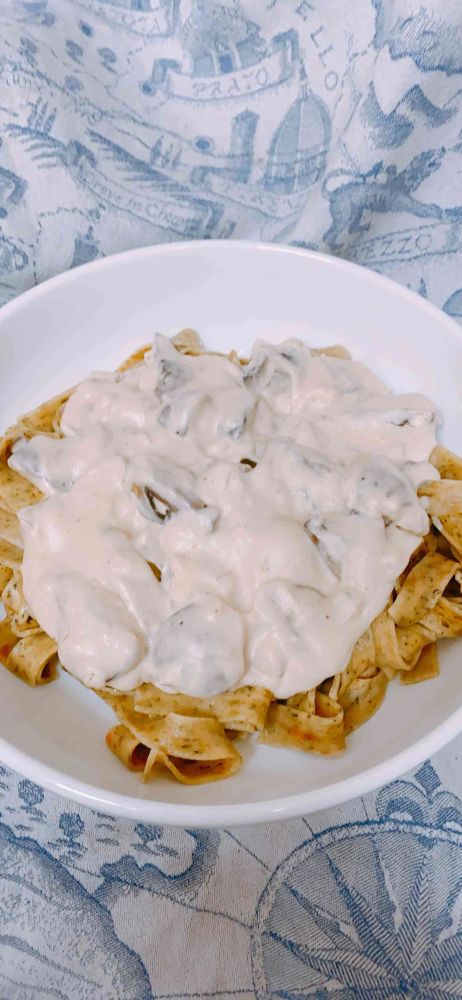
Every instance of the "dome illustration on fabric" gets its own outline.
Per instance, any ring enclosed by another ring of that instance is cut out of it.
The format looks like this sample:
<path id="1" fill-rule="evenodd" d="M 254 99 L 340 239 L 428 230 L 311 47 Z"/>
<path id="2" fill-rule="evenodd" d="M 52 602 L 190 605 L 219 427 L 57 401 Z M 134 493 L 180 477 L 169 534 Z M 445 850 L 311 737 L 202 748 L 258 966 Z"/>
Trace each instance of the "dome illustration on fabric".
<path id="1" fill-rule="evenodd" d="M 189 18 L 184 23 L 181 34 L 183 46 L 191 56 L 194 75 L 204 77 L 228 73 L 255 65 L 263 58 L 266 52 L 266 45 L 260 34 L 259 27 L 245 16 L 238 4 L 217 3 L 212 0 L 194 0 L 192 12 Z"/>
<path id="2" fill-rule="evenodd" d="M 329 114 L 322 100 L 310 90 L 305 73 L 303 75 L 299 94 L 274 132 L 269 148 L 267 164 L 263 184 L 265 189 L 282 194 L 290 194 L 310 187 L 320 178 L 324 170 L 331 134 L 331 126 Z"/>

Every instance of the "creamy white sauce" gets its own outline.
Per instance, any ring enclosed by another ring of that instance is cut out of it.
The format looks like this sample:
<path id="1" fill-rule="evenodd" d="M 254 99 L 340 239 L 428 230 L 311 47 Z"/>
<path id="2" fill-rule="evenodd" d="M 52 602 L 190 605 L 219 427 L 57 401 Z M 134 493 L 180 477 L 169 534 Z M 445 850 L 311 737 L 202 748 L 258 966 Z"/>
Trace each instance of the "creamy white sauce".
<path id="1" fill-rule="evenodd" d="M 362 363 L 314 354 L 296 339 L 276 346 L 257 341 L 249 362 L 242 367 L 221 356 L 182 357 L 165 337 L 158 336 L 144 362 L 124 373 L 96 373 L 79 385 L 64 408 L 61 440 L 44 435 L 17 442 L 9 465 L 26 475 L 47 495 L 45 500 L 19 513 L 24 541 L 23 583 L 26 600 L 43 629 L 57 640 L 61 662 L 86 685 L 127 690 L 147 680 L 166 690 L 208 696 L 245 684 L 264 685 L 280 698 L 308 689 L 345 667 L 355 642 L 384 606 L 396 580 L 429 524 L 415 491 L 422 480 L 438 477 L 428 460 L 435 441 L 435 409 L 421 395 L 393 395 Z M 161 569 L 160 583 L 149 562 Z"/>

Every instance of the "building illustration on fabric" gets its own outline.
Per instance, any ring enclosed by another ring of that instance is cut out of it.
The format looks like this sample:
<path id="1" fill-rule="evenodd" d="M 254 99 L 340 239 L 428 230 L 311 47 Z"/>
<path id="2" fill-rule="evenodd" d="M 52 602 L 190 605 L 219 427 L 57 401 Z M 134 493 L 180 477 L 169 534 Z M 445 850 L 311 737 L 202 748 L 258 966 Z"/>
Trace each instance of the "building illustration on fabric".
<path id="1" fill-rule="evenodd" d="M 310 92 L 306 79 L 302 78 L 298 95 L 273 133 L 264 163 L 258 167 L 259 177 L 254 167 L 254 144 L 259 118 L 256 113 L 245 111 L 232 118 L 229 153 L 223 165 L 196 167 L 192 174 L 192 182 L 207 191 L 271 219 L 276 230 L 278 218 L 286 225 L 300 214 L 306 204 L 306 191 L 318 181 L 324 172 L 330 137 L 330 118 L 322 101 Z"/>
<path id="2" fill-rule="evenodd" d="M 267 44 L 262 36 L 259 26 L 247 17 L 239 4 L 218 3 L 213 0 L 194 0 L 190 16 L 185 19 L 178 32 L 183 52 L 183 61 L 161 58 L 154 61 L 150 79 L 142 82 L 143 93 L 154 95 L 158 88 L 179 99 L 204 102 L 243 97 L 280 84 L 292 75 L 298 55 L 298 36 L 294 30 L 275 35 Z"/>
<path id="3" fill-rule="evenodd" d="M 202 135 L 193 139 L 160 131 L 146 160 L 132 154 L 125 146 L 95 129 L 87 128 L 85 143 L 75 139 L 65 143 L 53 135 L 54 115 L 45 112 L 41 103 L 31 110 L 26 125 L 12 124 L 8 130 L 10 136 L 22 142 L 42 169 L 61 166 L 81 185 L 102 201 L 183 238 L 224 237 L 232 235 L 238 219 L 247 217 L 257 225 L 263 238 L 276 238 L 296 222 L 305 206 L 307 191 L 318 182 L 324 173 L 331 135 L 330 117 L 324 102 L 310 90 L 305 71 L 299 67 L 300 84 L 294 100 L 274 129 L 264 158 L 255 156 L 261 115 L 246 108 L 246 99 L 239 101 L 244 106 L 230 119 L 228 148 L 218 152 L 213 136 Z M 297 48 L 292 38 L 292 51 Z"/>

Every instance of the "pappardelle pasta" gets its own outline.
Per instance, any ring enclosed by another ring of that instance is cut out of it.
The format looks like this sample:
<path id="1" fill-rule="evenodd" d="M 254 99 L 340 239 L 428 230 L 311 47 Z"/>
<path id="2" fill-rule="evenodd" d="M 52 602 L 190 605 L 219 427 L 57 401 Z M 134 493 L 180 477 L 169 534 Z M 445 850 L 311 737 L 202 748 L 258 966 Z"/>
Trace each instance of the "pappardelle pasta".
<path id="1" fill-rule="evenodd" d="M 33 687 L 58 678 L 58 657 L 66 669 L 93 690 L 115 713 L 116 723 L 105 736 L 107 745 L 125 767 L 150 779 L 161 774 L 191 785 L 235 775 L 241 765 L 240 742 L 255 735 L 261 743 L 331 754 L 344 750 L 347 736 L 376 712 L 393 677 L 408 686 L 438 675 L 437 639 L 462 636 L 462 459 L 432 442 L 435 412 L 423 397 L 395 397 L 340 347 L 310 351 L 294 340 L 275 348 L 258 344 L 249 361 L 205 351 L 194 332 L 185 330 L 171 341 L 158 343 L 154 383 L 146 363 L 152 353 L 148 346 L 137 351 L 106 381 L 103 373 L 21 417 L 0 442 L 0 587 L 5 616 L 0 623 L 0 660 L 11 673 Z M 70 519 L 78 520 L 79 489 L 104 461 L 102 510 L 116 508 L 117 520 L 90 524 L 90 541 L 109 570 L 97 577 L 93 555 L 83 587 L 78 555 L 62 562 Z M 161 428 L 154 463 L 146 449 L 130 459 L 130 477 L 112 453 L 106 428 L 120 425 L 124 451 L 132 456 L 138 446 L 142 417 L 135 389 L 155 398 L 155 419 Z M 49 576 L 38 565 L 45 544 L 51 547 Z M 217 398 L 198 391 L 201 376 L 212 380 Z M 126 549 L 136 524 L 136 554 Z M 108 579 L 120 575 L 117 592 L 108 591 Z M 329 639 L 335 630 L 342 632 L 342 642 Z M 127 399 L 132 409 L 122 428 Z M 116 396 L 122 382 L 127 397 Z M 272 494 L 267 515 L 263 502 Z M 136 386 L 128 373 L 138 371 Z M 107 396 L 97 395 L 102 382 Z"/>

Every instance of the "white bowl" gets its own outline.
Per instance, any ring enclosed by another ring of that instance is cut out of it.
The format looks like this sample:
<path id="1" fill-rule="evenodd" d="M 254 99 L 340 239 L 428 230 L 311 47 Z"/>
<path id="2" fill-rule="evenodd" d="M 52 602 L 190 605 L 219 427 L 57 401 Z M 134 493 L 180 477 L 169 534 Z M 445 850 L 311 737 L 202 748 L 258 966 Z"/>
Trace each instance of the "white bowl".
<path id="1" fill-rule="evenodd" d="M 199 331 L 210 348 L 248 348 L 257 336 L 277 341 L 289 336 L 303 337 L 310 345 L 345 344 L 398 391 L 422 391 L 439 404 L 444 420 L 442 441 L 462 453 L 462 331 L 445 315 L 409 291 L 372 272 L 337 259 L 277 245 L 209 241 L 144 248 L 92 263 L 43 283 L 4 308 L 0 315 L 0 426 L 87 375 L 93 368 L 113 368 L 137 346 L 150 341 L 156 330 L 171 335 L 187 325 Z M 105 705 L 65 673 L 52 685 L 33 691 L 0 669 L 0 758 L 5 764 L 54 791 L 106 813 L 154 822 L 200 827 L 261 822 L 313 812 L 363 794 L 423 761 L 462 730 L 462 685 L 459 675 L 462 644 L 452 641 L 441 650 L 441 677 L 413 688 L 390 684 L 384 705 L 370 721 L 350 737 L 345 754 L 329 758 L 266 747 L 251 747 L 241 773 L 226 781 L 190 788 L 166 780 L 146 785 L 123 768 L 104 746 L 104 736 L 114 717 Z"/>

